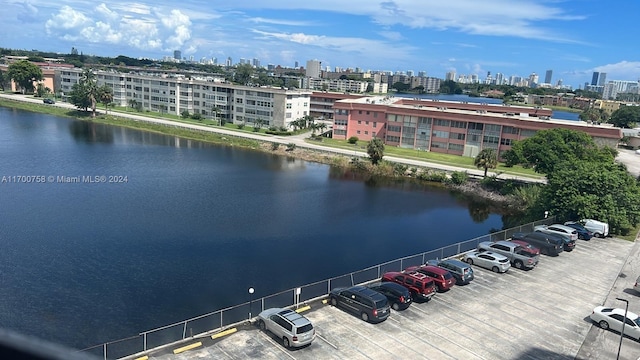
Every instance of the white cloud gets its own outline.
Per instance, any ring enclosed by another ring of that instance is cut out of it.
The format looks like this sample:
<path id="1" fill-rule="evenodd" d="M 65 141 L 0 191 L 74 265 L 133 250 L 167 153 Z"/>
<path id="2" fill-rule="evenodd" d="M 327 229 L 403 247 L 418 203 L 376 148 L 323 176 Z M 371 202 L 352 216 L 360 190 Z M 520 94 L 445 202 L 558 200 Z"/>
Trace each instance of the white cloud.
<path id="1" fill-rule="evenodd" d="M 102 3 L 95 8 L 96 12 L 101 15 L 105 18 L 111 21 L 116 21 L 119 17 L 119 15 L 115 12 L 111 10 L 103 3 Z"/>
<path id="2" fill-rule="evenodd" d="M 399 41 L 403 39 L 403 38 L 402 34 L 396 31 L 381 31 L 377 33 L 387 39 L 395 41 Z"/>
<path id="3" fill-rule="evenodd" d="M 612 80 L 636 80 L 640 79 L 640 61 L 628 61 L 624 60 L 614 64 L 608 64 L 600 66 L 595 67 L 590 72 L 594 71 L 607 73 L 607 79 Z"/>
<path id="4" fill-rule="evenodd" d="M 290 20 L 274 19 L 265 18 L 259 17 L 254 17 L 247 19 L 251 22 L 256 23 L 262 23 L 278 25 L 295 26 L 307 26 L 312 25 L 310 22 Z"/>
<path id="5" fill-rule="evenodd" d="M 65 5 L 61 9 L 57 14 L 53 15 L 50 19 L 46 21 L 45 26 L 47 32 L 50 33 L 54 32 L 58 30 L 67 30 L 81 27 L 86 25 L 90 23 L 90 19 L 80 12 L 75 10 L 70 7 Z"/>
<path id="6" fill-rule="evenodd" d="M 28 23 L 38 21 L 38 9 L 30 3 L 26 2 L 25 3 L 17 4 L 20 8 L 17 15 L 18 20 Z"/>

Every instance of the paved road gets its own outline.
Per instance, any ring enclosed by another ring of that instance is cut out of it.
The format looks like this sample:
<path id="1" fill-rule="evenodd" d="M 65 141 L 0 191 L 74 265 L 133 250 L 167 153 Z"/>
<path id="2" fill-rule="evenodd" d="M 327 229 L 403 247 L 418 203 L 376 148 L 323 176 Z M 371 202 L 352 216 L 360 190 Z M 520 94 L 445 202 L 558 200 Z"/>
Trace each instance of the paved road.
<path id="1" fill-rule="evenodd" d="M 241 132 L 226 129 L 215 126 L 209 126 L 193 124 L 188 124 L 167 120 L 160 119 L 124 112 L 116 112 L 117 116 L 139 121 L 149 122 L 171 126 L 177 126 L 190 129 L 213 132 L 231 136 L 242 137 L 263 141 L 277 142 L 283 144 L 293 143 L 297 147 L 310 149 L 350 156 L 368 157 L 365 151 L 361 151 L 344 149 L 333 148 L 311 143 L 307 143 L 305 139 L 309 134 L 302 134 L 294 136 L 274 136 L 270 135 Z M 453 166 L 430 162 L 403 158 L 385 155 L 385 160 L 408 165 L 429 168 L 446 171 L 466 171 L 470 174 L 477 176 L 483 176 L 484 170 L 461 168 Z M 0 97 L 16 100 L 38 103 L 42 103 L 42 99 L 36 99 L 30 96 L 14 94 L 0 94 Z M 530 182 L 544 182 L 544 179 L 513 175 L 509 174 L 501 174 L 499 178 L 509 179 L 513 179 Z M 73 105 L 66 103 L 57 102 L 54 106 L 75 109 Z M 98 113 L 104 113 L 104 110 L 97 109 Z M 487 172 L 490 176 L 496 174 L 493 172 Z"/>

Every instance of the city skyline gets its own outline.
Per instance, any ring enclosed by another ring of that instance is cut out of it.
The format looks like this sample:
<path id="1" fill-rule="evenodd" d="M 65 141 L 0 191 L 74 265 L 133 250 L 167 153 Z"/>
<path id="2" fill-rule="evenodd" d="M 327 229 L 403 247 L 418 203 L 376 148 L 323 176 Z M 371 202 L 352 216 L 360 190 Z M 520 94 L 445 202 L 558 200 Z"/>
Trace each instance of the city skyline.
<path id="1" fill-rule="evenodd" d="M 323 66 L 397 72 L 426 72 L 427 76 L 445 78 L 445 73 L 476 74 L 483 78 L 487 73 L 526 77 L 535 72 L 544 80 L 546 70 L 553 70 L 553 84 L 562 79 L 562 83 L 577 88 L 591 82 L 593 72 L 607 73 L 607 80 L 638 80 L 640 76 L 640 57 L 633 44 L 632 32 L 626 31 L 619 25 L 632 22 L 640 4 L 618 0 L 608 3 L 610 9 L 625 9 L 617 12 L 601 11 L 602 2 L 589 0 L 568 2 L 541 0 L 522 0 L 515 6 L 504 0 L 487 0 L 480 3 L 470 0 L 461 0 L 454 3 L 406 0 L 389 1 L 376 4 L 363 0 L 355 0 L 347 3 L 330 0 L 308 3 L 285 0 L 259 2 L 239 0 L 229 4 L 204 4 L 196 0 L 185 0 L 177 4 L 163 0 L 131 2 L 118 0 L 99 4 L 65 0 L 54 3 L 39 0 L 20 2 L 9 0 L 0 47 L 68 53 L 72 46 L 86 54 L 114 57 L 118 55 L 159 59 L 172 56 L 177 49 L 186 58 L 248 59 L 260 59 L 262 65 L 272 64 L 293 67 L 296 61 L 303 67 L 309 59 L 319 59 Z"/>

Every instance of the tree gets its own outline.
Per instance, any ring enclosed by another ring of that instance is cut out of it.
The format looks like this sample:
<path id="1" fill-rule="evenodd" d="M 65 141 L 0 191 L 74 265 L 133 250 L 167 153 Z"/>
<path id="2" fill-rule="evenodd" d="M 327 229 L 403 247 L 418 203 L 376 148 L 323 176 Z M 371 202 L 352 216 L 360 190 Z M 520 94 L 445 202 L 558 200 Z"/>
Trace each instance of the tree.
<path id="1" fill-rule="evenodd" d="M 613 112 L 609 121 L 612 124 L 617 127 L 626 128 L 632 128 L 636 126 L 636 124 L 640 123 L 640 106 L 622 106 L 617 110 Z"/>
<path id="2" fill-rule="evenodd" d="M 82 73 L 79 80 L 80 88 L 87 98 L 89 102 L 92 113 L 92 117 L 96 117 L 96 108 L 98 96 L 98 89 L 96 76 L 92 69 L 86 67 Z"/>
<path id="3" fill-rule="evenodd" d="M 580 131 L 558 128 L 544 130 L 538 131 L 534 136 L 517 142 L 503 156 L 507 166 L 511 166 L 521 164 L 526 167 L 532 167 L 536 172 L 544 174 L 548 176 L 552 173 L 557 164 L 564 161 L 592 160 L 605 161 L 613 161 L 616 152 L 612 149 L 598 147 L 589 135 Z"/>
<path id="4" fill-rule="evenodd" d="M 242 85 L 245 85 L 250 82 L 252 76 L 254 71 L 253 67 L 249 64 L 238 64 L 235 70 L 234 78 L 235 82 L 236 82 Z"/>
<path id="5" fill-rule="evenodd" d="M 9 81 L 9 77 L 7 73 L 1 70 L 0 71 L 0 89 L 1 91 L 5 91 L 5 86 L 8 82 Z"/>
<path id="6" fill-rule="evenodd" d="M 446 80 L 441 83 L 440 90 L 441 93 L 450 94 L 460 94 L 462 93 L 462 89 L 458 83 L 452 80 Z"/>
<path id="7" fill-rule="evenodd" d="M 404 92 L 408 90 L 409 90 L 410 86 L 409 84 L 405 84 L 404 82 L 398 81 L 399 82 L 395 82 L 392 86 L 393 89 L 395 89 L 399 92 Z"/>
<path id="8" fill-rule="evenodd" d="M 23 94 L 33 92 L 34 90 L 34 82 L 43 80 L 42 70 L 36 65 L 26 60 L 21 60 L 9 65 L 7 73 L 8 78 L 13 80 L 20 89 L 22 89 Z"/>
<path id="9" fill-rule="evenodd" d="M 484 177 L 486 177 L 488 169 L 495 169 L 498 163 L 496 150 L 492 148 L 485 148 L 475 157 L 474 162 L 475 166 L 480 169 L 484 169 Z"/>
<path id="10" fill-rule="evenodd" d="M 373 138 L 367 146 L 367 152 L 369 156 L 370 160 L 373 165 L 377 165 L 382 159 L 384 155 L 384 145 L 383 141 L 379 138 Z"/>
<path id="11" fill-rule="evenodd" d="M 69 98 L 69 102 L 75 106 L 79 109 L 86 111 L 92 105 L 84 90 L 80 83 L 74 84 L 70 93 L 68 94 Z"/>
<path id="12" fill-rule="evenodd" d="M 220 115 L 221 110 L 219 106 L 213 106 L 211 110 L 214 115 L 214 119 L 215 119 L 217 123 Z M 220 120 L 219 125 L 221 126 L 223 125 L 220 118 Z"/>
<path id="13" fill-rule="evenodd" d="M 101 104 L 105 105 L 105 113 L 108 113 L 108 105 L 112 103 L 114 99 L 113 91 L 112 88 L 105 84 L 99 88 L 98 89 L 98 98 Z"/>
<path id="14" fill-rule="evenodd" d="M 47 87 L 41 82 L 39 82 L 36 87 L 35 96 L 38 97 L 43 97 L 51 93 L 51 89 Z"/>
<path id="15" fill-rule="evenodd" d="M 590 107 L 590 108 L 585 109 L 579 116 L 580 120 L 584 121 L 597 122 L 603 122 L 607 120 L 607 114 L 605 110 L 603 109 Z"/>
<path id="16" fill-rule="evenodd" d="M 640 220 L 640 188 L 637 181 L 628 173 L 625 166 L 612 161 L 606 162 L 602 161 L 580 160 L 562 162 L 543 189 L 539 201 L 539 207 L 543 207 L 563 219 L 595 218 L 609 223 L 612 232 L 624 234 L 637 225 Z"/>

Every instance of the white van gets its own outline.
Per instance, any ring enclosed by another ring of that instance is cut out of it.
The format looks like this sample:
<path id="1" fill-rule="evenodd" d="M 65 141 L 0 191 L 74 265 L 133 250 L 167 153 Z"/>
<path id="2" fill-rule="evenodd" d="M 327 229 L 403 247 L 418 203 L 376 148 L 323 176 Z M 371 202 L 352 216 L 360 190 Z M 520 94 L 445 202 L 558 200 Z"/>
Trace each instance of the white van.
<path id="1" fill-rule="evenodd" d="M 599 221 L 592 219 L 583 219 L 579 221 L 585 228 L 593 233 L 595 237 L 603 238 L 609 235 L 609 224 L 604 222 Z"/>

